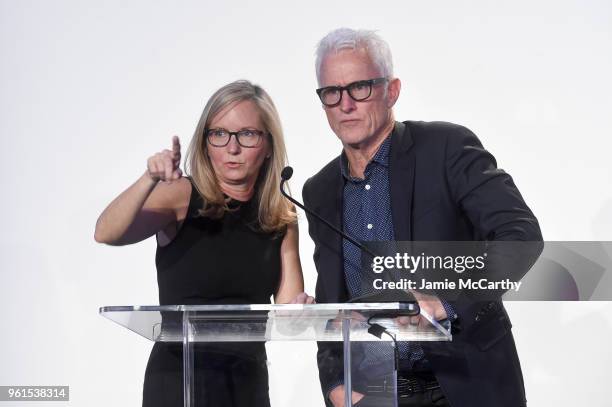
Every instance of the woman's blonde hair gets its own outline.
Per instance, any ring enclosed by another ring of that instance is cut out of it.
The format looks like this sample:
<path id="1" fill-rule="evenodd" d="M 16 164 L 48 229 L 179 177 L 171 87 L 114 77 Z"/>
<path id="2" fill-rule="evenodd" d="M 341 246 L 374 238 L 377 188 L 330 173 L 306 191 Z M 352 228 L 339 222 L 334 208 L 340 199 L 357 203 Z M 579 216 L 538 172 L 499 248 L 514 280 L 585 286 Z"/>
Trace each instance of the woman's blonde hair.
<path id="1" fill-rule="evenodd" d="M 265 232 L 282 232 L 288 224 L 296 222 L 296 215 L 293 207 L 281 194 L 279 188 L 281 171 L 285 167 L 287 160 L 284 138 L 278 113 L 269 95 L 259 86 L 245 80 L 238 80 L 224 86 L 215 92 L 208 101 L 204 109 L 186 154 L 186 171 L 191 177 L 196 188 L 204 200 L 204 206 L 198 211 L 199 215 L 217 219 L 221 218 L 229 210 L 228 203 L 229 199 L 225 197 L 219 186 L 218 181 L 207 152 L 208 146 L 205 133 L 210 123 L 215 116 L 226 107 L 235 103 L 248 100 L 253 102 L 259 111 L 261 121 L 265 127 L 264 131 L 270 134 L 270 157 L 265 160 L 261 167 L 256 185 L 255 198 L 258 204 L 258 219 L 261 230 Z"/>

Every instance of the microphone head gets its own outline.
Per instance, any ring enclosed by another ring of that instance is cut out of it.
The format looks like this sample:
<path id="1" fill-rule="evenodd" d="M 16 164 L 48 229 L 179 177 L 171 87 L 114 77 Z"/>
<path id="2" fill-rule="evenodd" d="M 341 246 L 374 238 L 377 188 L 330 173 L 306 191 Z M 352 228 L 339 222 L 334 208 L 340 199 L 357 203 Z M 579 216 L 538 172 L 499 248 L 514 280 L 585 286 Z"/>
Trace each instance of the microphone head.
<path id="1" fill-rule="evenodd" d="M 291 166 L 287 166 L 282 170 L 281 174 L 281 178 L 283 181 L 287 181 L 288 180 L 292 177 L 293 173 L 293 169 Z"/>

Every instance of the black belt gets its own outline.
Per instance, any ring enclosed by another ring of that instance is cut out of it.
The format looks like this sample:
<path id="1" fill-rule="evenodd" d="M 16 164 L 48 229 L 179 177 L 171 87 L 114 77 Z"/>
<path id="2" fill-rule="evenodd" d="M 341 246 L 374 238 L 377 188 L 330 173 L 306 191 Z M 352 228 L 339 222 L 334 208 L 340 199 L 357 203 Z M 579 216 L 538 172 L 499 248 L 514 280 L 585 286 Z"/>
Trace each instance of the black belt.
<path id="1" fill-rule="evenodd" d="M 440 385 L 433 374 L 425 374 L 403 373 L 398 373 L 397 383 L 394 383 L 392 375 L 390 375 L 378 380 L 369 380 L 366 389 L 367 393 L 393 393 L 397 392 L 398 397 L 406 397 L 416 393 L 423 393 L 426 391 L 440 388 Z"/>

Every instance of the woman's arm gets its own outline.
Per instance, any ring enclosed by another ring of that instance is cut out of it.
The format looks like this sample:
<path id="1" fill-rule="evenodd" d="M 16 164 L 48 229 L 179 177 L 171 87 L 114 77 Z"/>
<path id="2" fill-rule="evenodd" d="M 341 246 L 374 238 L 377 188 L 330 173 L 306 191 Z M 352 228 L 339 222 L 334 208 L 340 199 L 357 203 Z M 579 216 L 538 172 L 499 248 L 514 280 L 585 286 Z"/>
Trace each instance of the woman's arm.
<path id="1" fill-rule="evenodd" d="M 178 166 L 180 162 L 180 146 L 178 137 L 174 136 L 172 151 L 165 150 L 150 157 L 147 163 L 147 171 L 133 184 L 110 203 L 97 220 L 94 237 L 97 242 L 113 245 L 124 245 L 139 242 L 160 231 L 172 232 L 176 226 L 186 215 L 191 189 L 190 181 L 181 177 L 181 172 Z"/>
<path id="2" fill-rule="evenodd" d="M 299 238 L 297 222 L 288 226 L 285 236 L 281 245 L 281 278 L 278 290 L 274 297 L 276 304 L 293 302 L 304 290 L 304 285 L 298 246 Z M 309 302 L 305 298 L 302 302 L 312 303 L 312 297 L 307 297 L 311 300 Z"/>

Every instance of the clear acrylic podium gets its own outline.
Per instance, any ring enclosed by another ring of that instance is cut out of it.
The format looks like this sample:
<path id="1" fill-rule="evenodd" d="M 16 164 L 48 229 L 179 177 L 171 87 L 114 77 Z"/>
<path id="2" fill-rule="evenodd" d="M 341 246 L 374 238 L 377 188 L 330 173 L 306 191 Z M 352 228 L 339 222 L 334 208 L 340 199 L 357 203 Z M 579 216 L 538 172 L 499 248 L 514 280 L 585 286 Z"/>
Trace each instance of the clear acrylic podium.
<path id="1" fill-rule="evenodd" d="M 452 339 L 449 326 L 443 326 L 422 311 L 420 325 L 398 324 L 395 317 L 398 313 L 407 314 L 418 310 L 413 303 L 349 303 L 344 304 L 263 304 L 241 305 L 187 305 L 165 306 L 115 306 L 101 307 L 99 311 L 103 316 L 154 342 L 169 342 L 182 343 L 184 407 L 192 407 L 196 405 L 194 398 L 194 344 L 204 342 L 252 342 L 297 341 L 342 342 L 337 344 L 343 351 L 343 363 L 346 407 L 351 407 L 351 390 L 366 392 L 376 398 L 376 405 L 382 407 L 396 407 L 397 341 L 448 341 Z"/>

